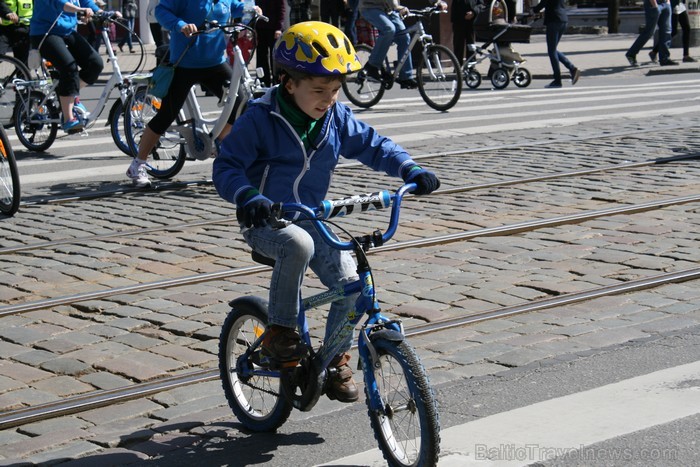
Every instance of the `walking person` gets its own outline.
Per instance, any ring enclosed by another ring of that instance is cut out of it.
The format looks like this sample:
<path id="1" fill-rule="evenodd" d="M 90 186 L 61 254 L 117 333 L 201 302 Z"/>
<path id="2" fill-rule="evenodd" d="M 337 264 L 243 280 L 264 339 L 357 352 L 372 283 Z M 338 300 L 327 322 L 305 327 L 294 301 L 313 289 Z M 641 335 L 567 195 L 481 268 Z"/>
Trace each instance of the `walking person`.
<path id="1" fill-rule="evenodd" d="M 685 3 L 685 0 L 671 0 L 672 11 L 671 22 L 671 40 L 675 37 L 678 31 L 678 26 L 681 25 L 682 34 L 683 62 L 696 62 L 697 60 L 690 56 L 689 52 L 690 42 L 690 26 L 689 17 Z M 649 55 L 652 62 L 656 63 L 659 50 L 658 41 Z"/>
<path id="2" fill-rule="evenodd" d="M 625 54 L 630 66 L 638 66 L 637 55 L 644 46 L 653 35 L 658 24 L 659 31 L 658 52 L 661 66 L 676 65 L 678 64 L 670 59 L 671 27 L 671 8 L 668 0 L 644 0 L 645 24 L 644 28 L 632 45 Z"/>
<path id="3" fill-rule="evenodd" d="M 311 9 L 310 11 L 311 0 L 287 0 L 290 7 L 289 20 L 290 25 L 293 25 L 302 22 L 311 20 Z"/>
<path id="4" fill-rule="evenodd" d="M 345 0 L 346 4 L 346 16 L 344 26 L 344 33 L 349 39 L 353 45 L 357 45 L 357 33 L 356 22 L 358 18 L 359 12 L 359 0 Z"/>
<path id="5" fill-rule="evenodd" d="M 340 23 L 340 16 L 344 9 L 344 0 L 322 0 L 320 3 L 320 17 L 321 21 L 331 24 L 338 27 Z"/>
<path id="6" fill-rule="evenodd" d="M 268 87 L 277 82 L 276 78 L 273 74 L 274 70 L 272 59 L 272 52 L 276 42 L 284 29 L 285 7 L 285 0 L 258 0 L 257 5 L 262 10 L 262 14 L 268 18 L 268 22 L 262 21 L 256 22 L 257 44 L 256 49 L 257 55 L 256 66 L 264 71 L 261 80 L 264 86 Z"/>
<path id="7" fill-rule="evenodd" d="M 126 25 L 128 29 L 118 44 L 119 49 L 123 52 L 123 48 L 125 44 L 128 44 L 129 52 L 134 53 L 132 38 L 132 33 L 134 29 L 134 25 L 138 10 L 138 8 L 135 0 L 124 0 L 122 7 L 122 16 L 126 21 Z"/>
<path id="8" fill-rule="evenodd" d="M 452 6 L 450 12 L 450 18 L 452 23 L 453 35 L 453 50 L 461 66 L 465 57 L 465 43 L 467 46 L 467 51 L 466 58 L 472 54 L 476 40 L 474 24 L 477 15 L 486 8 L 482 0 L 453 0 Z"/>
<path id="9" fill-rule="evenodd" d="M 436 175 L 415 163 L 403 148 L 356 118 L 348 107 L 337 100 L 343 81 L 347 74 L 358 71 L 361 66 L 354 49 L 340 29 L 322 22 L 305 22 L 288 28 L 277 43 L 274 53 L 275 63 L 280 72 L 281 84 L 269 89 L 264 96 L 251 102 L 249 108 L 235 123 L 234 129 L 223 142 L 220 155 L 214 160 L 212 180 L 220 196 L 235 205 L 242 236 L 255 252 L 275 260 L 269 291 L 269 325 L 261 345 L 262 361 L 291 366 L 306 354 L 306 349 L 296 329 L 300 289 L 308 268 L 315 272 L 324 285 L 332 289 L 357 279 L 357 266 L 350 252 L 331 248 L 309 222 L 294 223 L 280 230 L 269 225 L 271 205 L 276 202 L 297 202 L 309 207 L 316 206 L 326 198 L 340 154 L 386 174 L 417 185 L 414 195 L 427 195 L 440 187 L 440 181 Z M 350 363 L 351 334 L 342 343 L 341 350 L 328 366 L 333 369 L 325 392 L 329 398 L 345 403 L 357 401 L 360 395 Z M 332 332 L 354 307 L 356 295 L 350 295 L 332 303 L 326 321 L 326 342 L 334 338 Z"/>
<path id="10" fill-rule="evenodd" d="M 533 8 L 533 13 L 538 14 L 544 9 L 544 22 L 546 30 L 546 39 L 548 54 L 553 72 L 553 81 L 544 87 L 549 88 L 562 88 L 562 83 L 561 72 L 559 63 L 563 64 L 569 71 L 571 78 L 571 84 L 575 85 L 578 81 L 580 77 L 580 71 L 562 52 L 558 51 L 558 45 L 561 38 L 566 31 L 568 23 L 568 16 L 566 11 L 565 0 L 543 0 Z"/>

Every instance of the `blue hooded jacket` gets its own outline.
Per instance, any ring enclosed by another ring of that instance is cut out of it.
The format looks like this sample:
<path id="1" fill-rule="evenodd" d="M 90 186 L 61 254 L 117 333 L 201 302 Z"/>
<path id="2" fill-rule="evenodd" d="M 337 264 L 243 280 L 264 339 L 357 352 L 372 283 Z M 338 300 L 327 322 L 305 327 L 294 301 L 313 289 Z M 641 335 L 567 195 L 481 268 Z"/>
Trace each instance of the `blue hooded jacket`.
<path id="1" fill-rule="evenodd" d="M 370 126 L 356 119 L 349 107 L 337 101 L 327 112 L 320 133 L 308 153 L 301 140 L 289 122 L 282 117 L 275 97 L 278 87 L 273 87 L 261 98 L 250 102 L 248 108 L 236 121 L 231 132 L 224 140 L 219 154 L 213 163 L 213 181 L 221 197 L 234 203 L 238 195 L 252 187 L 274 202 L 297 202 L 315 208 L 326 198 L 334 170 L 341 156 L 359 161 L 375 170 L 384 172 L 392 176 L 404 176 L 415 163 L 404 149 L 389 139 L 380 135 Z"/>
<path id="2" fill-rule="evenodd" d="M 33 13 L 30 22 L 30 36 L 42 36 L 49 32 L 53 35 L 57 35 L 63 37 L 67 36 L 77 29 L 77 17 L 76 13 L 70 13 L 63 11 L 64 5 L 68 3 L 84 8 L 89 8 L 96 12 L 101 9 L 91 0 L 35 0 Z"/>
<path id="3" fill-rule="evenodd" d="M 215 66 L 224 62 L 227 36 L 220 30 L 211 33 L 198 35 L 192 38 L 186 37 L 181 32 L 182 27 L 188 24 L 202 25 L 206 21 L 217 21 L 221 24 L 227 24 L 231 17 L 241 17 L 243 10 L 243 2 L 238 0 L 161 0 L 155 10 L 155 15 L 159 23 L 171 33 L 170 44 L 170 57 L 171 63 L 176 63 L 187 46 L 192 44 L 180 62 L 178 66 L 186 68 L 206 68 Z"/>

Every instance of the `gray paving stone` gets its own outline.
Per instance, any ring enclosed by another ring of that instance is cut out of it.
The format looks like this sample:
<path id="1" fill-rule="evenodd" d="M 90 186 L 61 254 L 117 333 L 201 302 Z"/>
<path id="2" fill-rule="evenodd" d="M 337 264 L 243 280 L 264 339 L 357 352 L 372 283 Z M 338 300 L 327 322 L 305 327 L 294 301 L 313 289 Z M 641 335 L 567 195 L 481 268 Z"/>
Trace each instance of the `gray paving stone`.
<path id="1" fill-rule="evenodd" d="M 122 420 L 133 419 L 139 417 L 147 416 L 151 413 L 162 408 L 162 405 L 153 402 L 147 399 L 138 399 L 140 400 L 128 401 L 117 405 L 104 407 L 82 412 L 79 417 L 97 426 L 101 426 Z"/>
<path id="2" fill-rule="evenodd" d="M 57 358 L 45 361 L 39 366 L 45 370 L 57 374 L 78 376 L 93 371 L 91 366 L 81 361 L 71 358 Z"/>

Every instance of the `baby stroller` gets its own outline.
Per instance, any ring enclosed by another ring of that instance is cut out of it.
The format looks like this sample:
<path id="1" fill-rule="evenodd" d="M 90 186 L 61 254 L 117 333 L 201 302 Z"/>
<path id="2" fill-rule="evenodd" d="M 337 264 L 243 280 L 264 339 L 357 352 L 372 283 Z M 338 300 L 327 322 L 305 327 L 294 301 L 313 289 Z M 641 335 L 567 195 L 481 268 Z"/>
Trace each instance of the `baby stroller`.
<path id="1" fill-rule="evenodd" d="M 494 88 L 499 89 L 505 89 L 511 80 L 519 87 L 527 87 L 532 82 L 530 71 L 520 65 L 525 62 L 521 55 L 512 48 L 511 42 L 529 43 L 531 30 L 530 25 L 510 24 L 507 20 L 508 16 L 507 7 L 503 0 L 492 0 L 490 6 L 480 12 L 475 19 L 474 27 L 477 41 L 486 41 L 482 46 L 469 45 L 468 56 L 464 63 L 462 70 L 466 85 L 470 88 L 475 89 L 481 84 L 482 79 L 481 75 L 476 69 L 476 65 L 487 59 L 491 62 L 488 75 Z"/>

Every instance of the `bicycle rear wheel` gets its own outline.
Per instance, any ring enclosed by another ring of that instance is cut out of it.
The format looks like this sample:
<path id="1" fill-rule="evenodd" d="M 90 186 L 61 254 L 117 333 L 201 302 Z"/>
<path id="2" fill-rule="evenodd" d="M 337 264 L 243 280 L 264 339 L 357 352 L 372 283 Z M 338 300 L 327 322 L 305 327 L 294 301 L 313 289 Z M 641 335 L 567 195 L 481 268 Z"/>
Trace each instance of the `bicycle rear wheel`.
<path id="1" fill-rule="evenodd" d="M 383 96 L 385 89 L 382 83 L 371 80 L 366 77 L 364 71 L 362 70 L 352 75 L 348 76 L 342 85 L 344 93 L 350 102 L 359 107 L 364 108 L 370 108 L 379 102 Z M 366 45 L 362 44 L 356 47 L 356 52 L 361 64 L 364 66 L 368 61 L 372 48 Z"/>
<path id="2" fill-rule="evenodd" d="M 60 110 L 58 102 L 52 98 L 46 99 L 44 93 L 37 91 L 33 91 L 18 96 L 14 119 L 15 131 L 20 141 L 27 149 L 38 152 L 48 149 L 57 138 L 58 122 L 60 118 Z"/>
<path id="3" fill-rule="evenodd" d="M 5 128 L 11 128 L 13 125 L 13 121 L 17 99 L 17 94 L 13 84 L 13 79 L 30 80 L 30 70 L 19 60 L 10 56 L 0 55 L 0 124 Z"/>
<path id="4" fill-rule="evenodd" d="M 20 202 L 20 185 L 19 174 L 13 151 L 6 133 L 4 129 L 0 128 L 0 212 L 6 215 L 11 216 L 15 214 L 19 208 Z"/>
<path id="5" fill-rule="evenodd" d="M 148 94 L 146 85 L 138 87 L 130 98 L 127 105 L 128 111 L 124 112 L 124 132 L 132 157 L 136 157 L 141 136 L 151 118 L 157 113 L 161 103 L 160 99 Z M 161 136 L 158 142 L 151 152 L 146 171 L 152 176 L 160 179 L 168 179 L 178 174 L 184 165 L 186 157 L 185 146 L 179 132 L 169 129 L 165 134 Z"/>
<path id="6" fill-rule="evenodd" d="M 249 359 L 239 363 L 240 358 L 263 333 L 267 322 L 267 314 L 264 302 L 258 301 L 239 300 L 234 304 L 222 327 L 219 344 L 219 369 L 225 395 L 232 410 L 240 422 L 250 430 L 258 432 L 271 432 L 280 427 L 288 418 L 293 407 L 282 394 L 281 379 L 270 376 L 247 374 L 242 370 L 261 370 Z"/>
<path id="7" fill-rule="evenodd" d="M 440 434 L 437 405 L 426 373 L 413 348 L 406 341 L 398 342 L 380 338 L 372 341 L 378 355 L 380 366 L 373 369 L 377 388 L 384 404 L 384 412 L 373 411 L 370 406 L 370 397 L 367 388 L 369 384 L 365 385 L 366 398 L 371 425 L 384 457 L 391 466 L 412 466 L 435 465 L 438 461 Z"/>
<path id="8" fill-rule="evenodd" d="M 417 79 L 419 92 L 426 103 L 434 110 L 445 111 L 453 107 L 459 99 L 462 91 L 462 76 L 459 62 L 453 53 L 447 47 L 437 44 L 427 45 L 425 56 L 421 58 L 417 68 Z"/>

